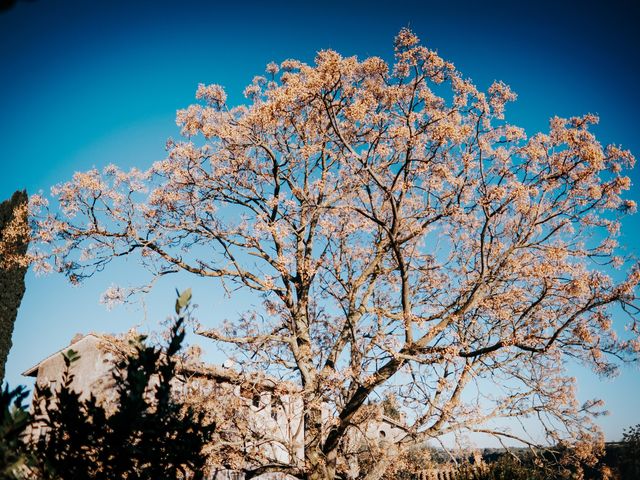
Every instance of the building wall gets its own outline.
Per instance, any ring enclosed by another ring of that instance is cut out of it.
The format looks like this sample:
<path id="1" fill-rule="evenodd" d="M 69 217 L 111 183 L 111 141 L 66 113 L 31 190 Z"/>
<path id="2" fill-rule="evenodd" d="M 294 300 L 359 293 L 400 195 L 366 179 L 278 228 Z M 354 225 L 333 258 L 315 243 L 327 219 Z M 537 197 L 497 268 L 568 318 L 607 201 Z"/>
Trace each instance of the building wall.
<path id="1" fill-rule="evenodd" d="M 304 460 L 304 439 L 303 406 L 301 397 L 289 394 L 280 395 L 269 391 L 260 393 L 259 399 L 252 398 L 248 406 L 253 427 L 257 431 L 263 431 L 275 440 L 264 444 L 269 457 L 283 463 L 290 463 Z"/>
<path id="2" fill-rule="evenodd" d="M 76 392 L 81 393 L 81 398 L 86 400 L 91 392 L 99 399 L 107 393 L 109 376 L 112 366 L 112 357 L 109 353 L 102 351 L 99 347 L 101 339 L 92 335 L 87 335 L 62 351 L 67 352 L 70 348 L 77 352 L 80 357 L 78 361 L 72 363 L 70 370 L 74 376 L 72 387 Z M 60 385 L 65 368 L 62 352 L 50 356 L 38 365 L 36 383 L 40 386 L 48 386 L 54 390 Z"/>

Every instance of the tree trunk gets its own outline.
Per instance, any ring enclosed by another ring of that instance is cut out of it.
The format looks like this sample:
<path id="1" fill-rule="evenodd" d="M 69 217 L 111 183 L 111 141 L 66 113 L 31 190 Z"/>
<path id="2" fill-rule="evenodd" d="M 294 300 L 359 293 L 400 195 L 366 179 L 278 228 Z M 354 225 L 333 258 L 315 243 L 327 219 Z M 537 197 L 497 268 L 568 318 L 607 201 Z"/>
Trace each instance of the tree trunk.
<path id="1" fill-rule="evenodd" d="M 385 447 L 381 456 L 372 466 L 362 479 L 364 480 L 380 480 L 394 460 L 398 459 L 399 449 L 396 445 L 389 444 Z"/>
<path id="2" fill-rule="evenodd" d="M 322 450 L 322 411 L 321 402 L 314 395 L 310 398 L 305 399 L 305 461 L 308 474 L 308 480 L 334 480 L 335 476 L 335 457 L 333 460 L 333 466 L 330 458 L 326 457 Z"/>

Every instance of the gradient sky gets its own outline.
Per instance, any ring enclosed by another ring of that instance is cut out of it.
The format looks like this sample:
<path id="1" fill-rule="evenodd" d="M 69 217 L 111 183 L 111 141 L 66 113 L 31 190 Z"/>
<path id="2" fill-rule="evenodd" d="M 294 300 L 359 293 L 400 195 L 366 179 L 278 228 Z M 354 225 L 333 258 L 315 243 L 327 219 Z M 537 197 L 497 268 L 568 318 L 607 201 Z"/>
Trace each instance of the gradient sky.
<path id="1" fill-rule="evenodd" d="M 225 2 L 225 7 L 204 1 L 156 1 L 152 2 L 35 0 L 20 3 L 0 13 L 0 199 L 8 198 L 17 188 L 47 192 L 52 185 L 69 179 L 73 172 L 115 163 L 123 167 L 146 167 L 163 156 L 166 138 L 179 135 L 174 119 L 176 110 L 191 104 L 198 82 L 225 84 L 232 103 L 242 101 L 241 91 L 268 62 L 294 58 L 310 62 L 319 49 L 332 48 L 344 55 L 391 57 L 393 37 L 403 25 L 412 28 L 424 41 L 485 89 L 495 79 L 506 81 L 520 97 L 507 111 L 508 120 L 525 128 L 529 134 L 546 129 L 549 117 L 598 113 L 602 121 L 595 131 L 603 143 L 618 143 L 640 156 L 639 115 L 640 108 L 638 34 L 640 11 L 634 2 L 499 2 L 409 1 L 395 0 L 383 8 L 371 2 L 326 1 L 303 5 L 283 2 Z M 6 373 L 9 384 L 29 383 L 19 374 L 47 355 L 65 346 L 76 331 L 122 332 L 134 325 L 151 330 L 171 309 L 174 288 L 193 287 L 200 321 L 209 326 L 242 310 L 250 298 L 225 299 L 217 288 L 191 277 L 174 277 L 159 285 L 143 304 L 109 311 L 98 303 L 99 295 L 112 283 L 126 283 L 141 274 L 133 259 L 92 278 L 80 287 L 71 287 L 61 276 L 27 277 L 27 290 L 18 317 Z M 626 366 L 615 380 L 602 380 L 578 368 L 571 368 L 579 382 L 579 399 L 602 397 L 612 414 L 599 420 L 609 440 L 619 439 L 623 428 L 640 422 L 640 373 L 637 366 Z M 621 243 L 629 251 L 638 253 L 639 215 L 625 221 Z M 634 169 L 630 197 L 639 202 L 640 169 Z M 207 344 L 210 359 L 220 359 L 213 346 Z"/>

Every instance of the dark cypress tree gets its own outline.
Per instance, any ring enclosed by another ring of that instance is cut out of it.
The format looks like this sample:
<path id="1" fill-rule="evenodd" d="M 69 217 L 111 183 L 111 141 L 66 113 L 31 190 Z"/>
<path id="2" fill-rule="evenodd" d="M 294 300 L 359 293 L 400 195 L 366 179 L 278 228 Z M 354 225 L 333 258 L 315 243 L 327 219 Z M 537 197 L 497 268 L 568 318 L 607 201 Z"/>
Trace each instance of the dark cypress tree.
<path id="1" fill-rule="evenodd" d="M 26 252 L 28 244 L 27 233 L 27 217 L 26 206 L 28 199 L 26 191 L 16 191 L 9 200 L 0 203 L 0 253 L 0 386 L 4 379 L 5 365 L 12 343 L 12 336 L 18 309 L 25 291 L 25 276 L 27 268 L 13 260 Z"/>

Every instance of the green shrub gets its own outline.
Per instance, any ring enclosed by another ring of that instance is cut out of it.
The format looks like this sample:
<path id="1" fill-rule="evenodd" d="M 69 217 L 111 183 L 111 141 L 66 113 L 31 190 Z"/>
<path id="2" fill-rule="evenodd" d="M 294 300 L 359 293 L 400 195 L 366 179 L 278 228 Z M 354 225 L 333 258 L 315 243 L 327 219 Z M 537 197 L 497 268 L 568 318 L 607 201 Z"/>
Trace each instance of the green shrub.
<path id="1" fill-rule="evenodd" d="M 23 403 L 28 394 L 23 386 L 11 390 L 6 386 L 0 392 L 0 480 L 11 480 L 21 478 L 20 473 L 28 466 L 32 464 L 32 460 L 25 447 L 22 437 L 30 421 L 30 416 Z"/>
<path id="2" fill-rule="evenodd" d="M 66 367 L 60 387 L 53 394 L 48 388 L 38 388 L 34 423 L 43 429 L 33 447 L 39 462 L 39 468 L 44 479 L 122 479 L 141 480 L 178 479 L 204 479 L 205 456 L 200 452 L 211 440 L 215 425 L 205 423 L 203 412 L 196 413 L 193 409 L 187 408 L 170 393 L 177 374 L 175 356 L 180 349 L 185 335 L 183 325 L 190 295 L 188 290 L 179 297 L 176 305 L 177 319 L 170 332 L 168 346 L 164 349 L 145 345 L 145 337 L 139 337 L 132 345 L 133 353 L 117 366 L 114 372 L 117 410 L 109 412 L 92 396 L 84 400 L 71 387 L 73 377 L 70 366 L 79 358 L 71 349 L 64 357 Z"/>

